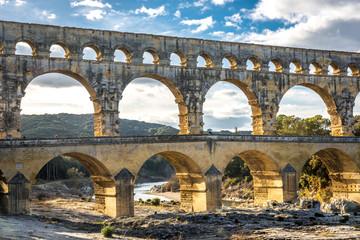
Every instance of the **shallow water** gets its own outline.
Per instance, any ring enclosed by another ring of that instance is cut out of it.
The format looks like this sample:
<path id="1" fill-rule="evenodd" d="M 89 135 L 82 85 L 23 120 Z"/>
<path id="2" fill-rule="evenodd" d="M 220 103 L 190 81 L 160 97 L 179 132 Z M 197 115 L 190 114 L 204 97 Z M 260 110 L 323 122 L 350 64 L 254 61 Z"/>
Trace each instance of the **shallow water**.
<path id="1" fill-rule="evenodd" d="M 168 201 L 175 200 L 173 199 L 155 195 L 147 194 L 154 185 L 161 185 L 167 182 L 165 181 L 161 182 L 153 182 L 147 183 L 135 184 L 134 191 L 135 195 L 134 196 L 134 200 L 139 200 L 140 198 L 144 201 L 147 199 L 159 198 L 160 200 L 164 200 Z"/>

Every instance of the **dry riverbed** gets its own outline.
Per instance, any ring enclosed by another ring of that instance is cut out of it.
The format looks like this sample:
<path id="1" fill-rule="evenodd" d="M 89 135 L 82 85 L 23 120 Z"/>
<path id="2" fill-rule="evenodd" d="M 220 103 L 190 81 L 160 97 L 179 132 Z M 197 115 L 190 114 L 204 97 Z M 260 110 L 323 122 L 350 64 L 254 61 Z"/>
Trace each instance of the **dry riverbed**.
<path id="1" fill-rule="evenodd" d="M 94 202 L 89 202 L 75 195 L 64 195 L 62 190 L 62 195 L 52 193 L 50 199 L 38 200 L 32 197 L 30 214 L 17 216 L 0 215 L 0 239 L 49 239 L 53 240 L 68 239 L 105 239 L 99 232 L 104 225 L 111 225 L 116 229 L 112 239 L 251 239 L 360 239 L 360 212 L 343 215 L 339 215 L 324 213 L 317 209 L 300 209 L 296 204 L 271 204 L 267 207 L 259 207 L 253 204 L 244 203 L 240 207 L 232 208 L 226 208 L 211 213 L 207 212 L 197 213 L 185 213 L 180 210 L 178 205 L 173 205 L 166 201 L 159 207 L 150 206 L 150 203 L 135 203 L 135 217 L 127 217 L 109 218 L 93 210 Z"/>

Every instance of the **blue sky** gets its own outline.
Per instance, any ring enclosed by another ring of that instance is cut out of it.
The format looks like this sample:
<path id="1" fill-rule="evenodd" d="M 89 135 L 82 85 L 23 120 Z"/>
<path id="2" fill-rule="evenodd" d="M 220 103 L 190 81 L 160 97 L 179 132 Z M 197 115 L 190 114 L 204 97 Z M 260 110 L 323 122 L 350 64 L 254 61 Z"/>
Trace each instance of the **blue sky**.
<path id="1" fill-rule="evenodd" d="M 208 39 L 310 48 L 359 52 L 360 46 L 360 0 L 260 0 L 256 1 L 234 0 L 198 0 L 194 1 L 154 0 L 111 1 L 104 0 L 0 0 L 0 19 L 2 20 L 110 30 L 190 37 Z M 54 86 L 44 83 L 60 76 L 45 76 L 36 80 L 26 89 L 27 93 L 22 104 L 23 113 L 64 112 L 92 112 L 92 107 L 86 92 L 72 80 L 61 77 L 64 83 L 69 82 L 60 86 Z M 120 103 L 120 117 L 171 124 L 177 126 L 177 108 L 173 101 L 173 97 L 164 86 L 155 82 L 149 85 L 139 81 L 132 84 L 125 90 L 123 99 Z M 234 129 L 235 126 L 241 129 L 251 129 L 250 109 L 242 92 L 229 84 L 217 84 L 206 97 L 204 109 L 205 128 L 222 129 Z M 287 93 L 281 103 L 280 113 L 293 114 L 303 117 L 313 116 L 319 113 L 326 116 L 326 109 L 319 97 L 310 90 L 298 88 Z M 77 98 L 52 100 L 45 94 L 56 95 L 64 95 L 71 87 Z M 164 97 L 168 93 L 169 106 L 164 106 L 164 102 L 151 93 L 158 90 Z M 141 107 L 141 101 L 151 103 L 151 108 L 149 105 Z M 232 102 L 224 108 L 224 103 Z"/>

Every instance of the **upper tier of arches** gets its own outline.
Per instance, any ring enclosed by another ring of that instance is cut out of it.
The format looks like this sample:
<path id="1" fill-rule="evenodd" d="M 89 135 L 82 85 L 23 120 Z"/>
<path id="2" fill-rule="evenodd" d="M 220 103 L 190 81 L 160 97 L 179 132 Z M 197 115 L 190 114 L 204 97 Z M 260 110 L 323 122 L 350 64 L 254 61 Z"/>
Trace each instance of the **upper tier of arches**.
<path id="1" fill-rule="evenodd" d="M 170 54 L 178 55 L 180 62 L 177 67 L 200 67 L 197 60 L 199 56 L 205 60 L 204 68 L 228 68 L 232 70 L 246 70 L 248 59 L 253 63 L 252 71 L 271 71 L 285 73 L 306 74 L 311 73 L 325 75 L 344 75 L 359 76 L 360 62 L 360 54 L 344 52 L 279 47 L 240 43 L 236 43 L 207 40 L 171 37 L 152 35 L 115 32 L 107 31 L 50 26 L 0 21 L 0 54 L 15 54 L 16 44 L 22 42 L 30 46 L 32 56 L 50 57 L 50 49 L 54 44 L 63 48 L 64 58 L 75 59 L 83 59 L 85 47 L 92 49 L 95 53 L 94 61 L 114 61 L 115 51 L 121 51 L 126 56 L 122 62 L 133 64 L 144 64 L 144 53 L 149 53 L 153 59 L 151 64 L 170 65 Z M 223 62 L 225 58 L 228 63 L 229 67 L 224 67 Z"/>

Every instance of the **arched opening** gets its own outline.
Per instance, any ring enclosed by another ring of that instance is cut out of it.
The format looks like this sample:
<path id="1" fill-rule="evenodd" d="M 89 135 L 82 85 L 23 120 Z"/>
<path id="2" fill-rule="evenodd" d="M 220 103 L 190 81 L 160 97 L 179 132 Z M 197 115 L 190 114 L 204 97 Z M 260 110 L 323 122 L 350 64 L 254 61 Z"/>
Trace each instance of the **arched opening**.
<path id="1" fill-rule="evenodd" d="M 328 67 L 328 74 L 331 75 L 340 75 L 340 69 L 337 63 L 332 62 Z"/>
<path id="2" fill-rule="evenodd" d="M 282 72 L 282 66 L 279 60 L 276 59 L 272 59 L 269 63 L 269 71 Z"/>
<path id="3" fill-rule="evenodd" d="M 89 136 L 98 135 L 98 127 L 94 129 L 94 114 L 101 112 L 101 107 L 97 99 L 95 90 L 92 87 L 85 79 L 78 75 L 70 72 L 58 72 L 56 73 L 45 73 L 36 77 L 22 91 L 21 86 L 19 90 L 24 96 L 21 100 L 21 123 L 22 137 L 27 138 L 51 138 L 55 136 L 60 137 L 70 137 Z M 89 101 L 89 94 L 93 102 Z"/>
<path id="4" fill-rule="evenodd" d="M 199 55 L 197 59 L 197 67 L 202 67 L 211 68 L 212 66 L 212 61 L 210 57 L 210 56 L 204 53 L 203 53 Z"/>
<path id="5" fill-rule="evenodd" d="M 163 176 L 162 180 L 166 181 L 160 186 L 155 187 L 152 189 L 158 189 L 155 196 L 149 196 L 150 200 L 144 199 L 139 200 L 139 204 L 147 205 L 147 203 L 152 205 L 165 204 L 170 204 L 177 205 L 180 201 L 180 208 L 186 211 L 202 211 L 206 210 L 206 190 L 205 181 L 197 164 L 189 157 L 179 152 L 173 151 L 168 151 L 164 152 L 160 152 L 146 160 L 139 171 L 139 179 L 144 181 L 144 176 L 148 177 L 152 175 L 156 179 L 161 180 L 157 177 Z M 172 200 L 172 203 L 160 203 L 160 196 L 162 200 Z M 148 186 L 155 185 L 162 182 L 148 184 Z M 166 193 L 163 192 L 172 192 L 172 194 Z M 159 200 L 154 201 L 154 199 L 159 198 Z M 135 200 L 137 198 L 135 193 Z M 165 198 L 166 195 L 169 198 Z"/>
<path id="6" fill-rule="evenodd" d="M 309 67 L 309 73 L 312 74 L 322 74 L 322 70 L 320 64 L 314 61 L 314 62 L 311 63 Z"/>
<path id="7" fill-rule="evenodd" d="M 23 40 L 18 42 L 15 47 L 16 48 L 15 53 L 15 55 L 21 55 L 36 56 L 35 47 L 30 41 Z"/>
<path id="8" fill-rule="evenodd" d="M 279 106 L 279 110 L 277 116 L 277 133 L 281 135 L 330 135 L 330 119 L 332 124 L 331 126 L 332 134 L 334 134 L 334 129 L 337 127 L 339 116 L 336 110 L 336 106 L 330 94 L 325 90 L 315 85 L 309 84 L 303 84 L 300 86 L 295 86 L 288 90 L 282 98 Z"/>
<path id="9" fill-rule="evenodd" d="M 143 63 L 146 64 L 153 64 L 158 65 L 159 63 L 159 58 L 157 53 L 153 50 L 146 50 L 143 55 Z"/>
<path id="10" fill-rule="evenodd" d="M 348 75 L 355 76 L 359 76 L 359 68 L 354 64 L 350 64 L 348 67 Z"/>
<path id="11" fill-rule="evenodd" d="M 289 72 L 292 73 L 303 73 L 302 66 L 301 67 L 301 62 L 298 60 L 293 60 L 290 64 L 289 66 L 290 68 Z"/>
<path id="12" fill-rule="evenodd" d="M 94 210 L 108 214 L 106 207 L 106 192 L 105 188 L 110 189 L 115 187 L 114 182 L 111 180 L 109 172 L 101 162 L 89 155 L 77 152 L 69 152 L 53 158 L 49 161 L 45 158 L 39 160 L 39 164 L 35 165 L 30 177 L 31 182 L 35 184 L 31 187 L 30 198 L 31 202 L 30 210 L 32 213 L 42 215 L 46 217 L 55 213 L 57 218 L 68 220 L 69 216 L 83 218 L 84 215 L 89 214 Z M 107 219 L 104 215 L 99 215 L 93 219 L 87 219 L 87 220 L 96 222 Z"/>
<path id="13" fill-rule="evenodd" d="M 356 136 L 360 136 L 360 93 L 358 93 L 355 99 L 354 104 L 353 110 L 354 122 L 354 135 Z"/>
<path id="14" fill-rule="evenodd" d="M 233 196 L 232 200 L 248 201 L 254 199 L 255 204 L 261 204 L 269 200 L 275 200 L 279 202 L 288 201 L 288 199 L 284 199 L 283 194 L 283 189 L 282 178 L 279 172 L 279 170 L 275 162 L 268 156 L 260 151 L 252 150 L 248 150 L 238 154 L 230 160 L 224 171 L 223 186 L 225 196 Z M 237 193 L 235 189 L 241 189 L 241 191 Z"/>
<path id="15" fill-rule="evenodd" d="M 59 58 L 68 58 L 70 57 L 70 53 L 67 47 L 63 44 L 59 43 L 56 43 L 52 45 L 50 49 L 50 57 Z"/>
<path id="16" fill-rule="evenodd" d="M 8 203 L 8 188 L 7 181 L 2 171 L 0 169 L 0 213 L 4 213 L 3 214 L 7 213 Z"/>
<path id="17" fill-rule="evenodd" d="M 341 150 L 333 148 L 326 148 L 317 152 L 308 159 L 301 172 L 298 187 L 299 185 L 299 198 L 307 198 L 316 199 L 322 202 L 328 202 L 332 198 L 343 198 L 346 200 L 357 200 L 354 197 L 357 187 L 360 171 L 358 166 L 347 153 Z"/>
<path id="18" fill-rule="evenodd" d="M 131 53 L 125 48 L 119 47 L 121 48 L 117 48 L 114 53 L 114 61 L 117 62 L 122 62 L 131 63 Z"/>
<path id="19" fill-rule="evenodd" d="M 186 60 L 185 55 L 178 51 L 173 52 L 170 56 L 170 65 L 175 66 L 186 66 Z"/>
<path id="20" fill-rule="evenodd" d="M 246 63 L 246 70 L 251 70 L 260 71 L 260 63 L 258 59 L 254 57 L 250 57 L 250 59 L 249 57 Z"/>
<path id="21" fill-rule="evenodd" d="M 255 96 L 252 94 L 250 89 L 242 82 L 234 80 L 229 80 L 227 81 L 220 81 L 213 85 L 206 94 L 205 98 L 206 100 L 203 106 L 204 118 L 203 116 L 204 124 L 204 129 L 207 133 L 216 134 L 231 134 L 236 133 L 250 134 L 252 129 L 251 122 L 252 110 L 253 110 L 251 105 L 249 106 L 250 99 L 256 100 Z M 254 106 L 254 112 L 262 111 L 255 106 Z M 247 95 L 251 98 L 249 99 Z"/>
<path id="22" fill-rule="evenodd" d="M 237 63 L 234 57 L 230 56 L 225 56 L 222 61 L 222 68 L 229 69 L 237 69 Z"/>
<path id="23" fill-rule="evenodd" d="M 98 47 L 94 45 L 89 45 L 85 47 L 83 51 L 83 60 L 86 60 L 101 61 L 102 57 L 101 58 L 101 53 Z"/>
<path id="24" fill-rule="evenodd" d="M 120 132 L 124 135 L 131 135 L 131 131 L 133 135 L 175 134 L 188 134 L 189 132 L 187 120 L 187 108 L 182 94 L 175 84 L 166 78 L 156 75 L 143 75 L 133 80 L 123 87 L 123 97 L 120 103 L 120 118 L 138 121 L 133 123 L 134 129 L 122 129 L 120 123 Z M 139 126 L 135 129 L 136 124 L 140 124 L 140 122 L 147 122 L 146 127 L 145 124 L 140 132 Z M 180 132 L 176 129 L 180 127 Z"/>

